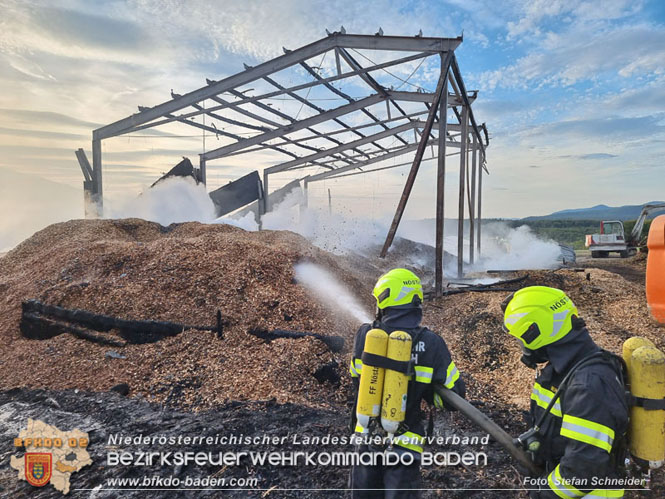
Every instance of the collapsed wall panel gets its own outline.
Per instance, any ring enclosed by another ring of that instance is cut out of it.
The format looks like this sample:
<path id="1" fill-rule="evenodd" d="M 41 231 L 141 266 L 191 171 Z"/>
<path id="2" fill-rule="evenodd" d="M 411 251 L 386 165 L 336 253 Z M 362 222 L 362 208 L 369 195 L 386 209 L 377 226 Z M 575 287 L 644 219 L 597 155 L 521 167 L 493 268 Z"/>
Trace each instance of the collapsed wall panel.
<path id="1" fill-rule="evenodd" d="M 176 177 L 185 178 L 190 177 L 194 179 L 197 184 L 201 182 L 200 171 L 194 168 L 191 162 L 188 158 L 184 157 L 183 156 L 183 160 L 176 165 L 168 172 L 161 177 L 151 185 L 151 188 L 168 178 Z"/>
<path id="2" fill-rule="evenodd" d="M 258 171 L 254 171 L 236 180 L 231 182 L 209 193 L 209 194 L 215 205 L 217 217 L 225 215 L 239 209 L 254 201 L 261 199 L 263 195 L 263 190 Z"/>
<path id="3" fill-rule="evenodd" d="M 297 179 L 290 182 L 284 186 L 266 196 L 268 200 L 267 207 L 267 211 L 271 211 L 276 206 L 283 202 L 288 195 L 295 190 L 302 192 L 300 184 L 300 180 Z M 256 221 L 258 222 L 260 214 L 259 213 L 259 202 L 255 201 L 235 214 L 236 216 L 241 218 L 249 213 L 253 213 Z"/>

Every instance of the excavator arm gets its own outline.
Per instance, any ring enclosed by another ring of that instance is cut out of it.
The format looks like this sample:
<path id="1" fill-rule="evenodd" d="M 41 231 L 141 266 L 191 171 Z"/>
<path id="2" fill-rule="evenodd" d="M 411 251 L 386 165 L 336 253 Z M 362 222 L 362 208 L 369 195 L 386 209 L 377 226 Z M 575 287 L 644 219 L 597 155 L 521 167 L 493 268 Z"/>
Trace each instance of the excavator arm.
<path id="1" fill-rule="evenodd" d="M 645 221 L 649 214 L 654 211 L 661 210 L 665 210 L 665 203 L 659 203 L 655 204 L 648 204 L 644 206 L 631 232 L 629 242 L 632 244 L 637 246 L 639 244 Z"/>

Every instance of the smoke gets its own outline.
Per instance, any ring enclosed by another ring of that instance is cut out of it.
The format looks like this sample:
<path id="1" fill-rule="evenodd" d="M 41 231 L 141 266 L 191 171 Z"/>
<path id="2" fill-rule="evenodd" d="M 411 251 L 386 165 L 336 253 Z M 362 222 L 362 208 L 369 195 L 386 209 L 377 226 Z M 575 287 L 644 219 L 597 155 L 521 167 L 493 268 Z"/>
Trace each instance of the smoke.
<path id="1" fill-rule="evenodd" d="M 331 213 L 326 209 L 306 208 L 300 209 L 303 199 L 303 191 L 297 187 L 287 195 L 283 200 L 264 216 L 262 225 L 264 229 L 279 230 L 288 230 L 298 233 L 320 248 L 336 254 L 345 254 L 351 252 L 364 253 L 384 239 L 388 229 L 383 223 L 367 219 L 346 217 L 337 213 Z"/>
<path id="2" fill-rule="evenodd" d="M 294 267 L 297 281 L 304 286 L 323 304 L 333 312 L 340 313 L 351 316 L 361 322 L 366 323 L 372 321 L 370 314 L 362 307 L 359 300 L 341 283 L 335 279 L 333 275 L 323 268 L 312 263 L 306 262 L 297 264 Z"/>
<path id="3" fill-rule="evenodd" d="M 263 229 L 289 230 L 302 235 L 318 247 L 336 254 L 358 253 L 370 257 L 375 256 L 387 233 L 390 221 L 389 214 L 382 220 L 371 220 L 361 216 L 332 213 L 326 208 L 303 208 L 303 191 L 296 187 L 262 219 Z M 105 214 L 107 218 L 140 218 L 166 225 L 189 221 L 230 224 L 249 231 L 259 230 L 254 213 L 216 217 L 214 205 L 203 184 L 196 184 L 193 179 L 173 177 L 165 180 L 146 190 L 138 197 L 132 194 L 105 200 Z M 478 271 L 496 269 L 553 268 L 559 263 L 560 251 L 557 243 L 540 239 L 525 226 L 513 229 L 504 224 L 483 224 L 482 253 L 470 270 Z M 434 247 L 435 223 L 433 219 L 402 220 L 397 236 Z M 449 254 L 446 270 L 448 275 L 457 274 L 452 256 L 457 254 L 456 220 L 445 220 L 444 250 Z M 4 232 L 0 229 L 0 250 L 8 249 L 38 228 L 48 223 L 42 223 L 24 234 L 18 229 L 18 219 Z M 433 256 L 425 251 L 404 255 L 404 263 L 419 267 L 433 267 Z M 464 240 L 464 259 L 468 262 L 469 242 Z M 41 209 L 39 213 L 48 214 L 54 210 Z M 61 220 L 55 218 L 51 223 Z"/>
<path id="4" fill-rule="evenodd" d="M 475 269 L 482 270 L 494 269 L 499 270 L 508 270 L 553 268 L 559 265 L 561 250 L 559 244 L 553 241 L 539 238 L 528 226 L 524 225 L 513 229 L 502 223 L 493 223 L 482 226 L 482 257 L 474 266 Z"/>
<path id="5" fill-rule="evenodd" d="M 165 226 L 175 223 L 190 221 L 209 223 L 215 219 L 215 208 L 213 202 L 206 193 L 205 185 L 196 183 L 193 178 L 174 178 L 165 179 L 153 187 L 144 191 L 140 196 L 122 199 L 111 199 L 105 203 L 104 210 L 105 218 L 138 218 L 159 223 Z"/>
<path id="6" fill-rule="evenodd" d="M 304 195 L 299 187 L 288 194 L 263 217 L 262 228 L 270 230 L 287 230 L 295 232 L 303 236 L 316 246 L 332 253 L 344 255 L 352 252 L 371 257 L 376 255 L 377 247 L 382 244 L 388 231 L 389 219 L 373 220 L 356 216 L 346 216 L 339 213 L 330 213 L 328 209 L 303 207 Z M 197 185 L 192 179 L 170 178 L 145 191 L 140 197 L 131 199 L 120 205 L 112 204 L 107 210 L 112 218 L 137 217 L 167 225 L 174 222 L 195 221 L 206 223 L 226 223 L 251 231 L 259 229 L 253 212 L 247 213 L 242 216 L 227 216 L 216 219 L 214 205 L 202 184 Z M 491 223 L 482 225 L 482 252 L 471 267 L 471 271 L 552 268 L 557 266 L 560 258 L 560 249 L 557 243 L 539 238 L 526 225 L 513 229 L 502 223 Z M 430 246 L 435 246 L 435 219 L 416 220 L 403 220 L 397 235 Z M 458 254 L 457 220 L 445 220 L 444 250 L 454 257 Z M 434 266 L 430 256 L 422 254 L 406 254 L 404 263 L 416 266 Z M 446 269 L 448 276 L 457 273 L 455 258 L 448 258 Z M 469 239 L 463 241 L 465 261 L 469 261 Z M 468 224 L 465 224 L 465 236 L 468 237 Z"/>
<path id="7" fill-rule="evenodd" d="M 553 241 L 543 239 L 534 234 L 528 226 L 524 225 L 513 229 L 503 222 L 482 223 L 481 234 L 481 253 L 479 258 L 476 250 L 474 264 L 470 271 L 501 270 L 540 269 L 553 268 L 559 265 L 561 257 L 561 250 L 559 244 Z M 435 219 L 425 219 L 423 220 L 402 221 L 398 233 L 402 237 L 433 246 L 435 245 Z M 458 253 L 457 220 L 446 219 L 444 225 L 444 251 L 456 257 Z M 469 225 L 467 220 L 464 226 L 463 255 L 465 262 L 469 262 L 470 256 Z M 445 271 L 449 275 L 455 275 L 457 271 L 456 261 L 448 264 Z"/>
<path id="8" fill-rule="evenodd" d="M 81 190 L 62 184 L 48 180 L 39 176 L 16 172 L 8 168 L 0 167 L 0 254 L 9 251 L 16 245 L 36 232 L 51 224 L 83 217 L 84 211 L 83 194 Z"/>
<path id="9" fill-rule="evenodd" d="M 258 230 L 258 226 L 252 213 L 237 218 L 223 217 L 217 218 L 214 203 L 207 193 L 205 185 L 196 183 L 193 178 L 185 177 L 171 177 L 160 182 L 152 188 L 146 189 L 139 197 L 134 196 L 112 199 L 105 203 L 104 209 L 105 217 L 113 219 L 124 218 L 138 218 L 159 223 L 165 227 L 173 223 L 193 221 L 204 223 L 219 223 L 232 225 L 250 231 Z"/>

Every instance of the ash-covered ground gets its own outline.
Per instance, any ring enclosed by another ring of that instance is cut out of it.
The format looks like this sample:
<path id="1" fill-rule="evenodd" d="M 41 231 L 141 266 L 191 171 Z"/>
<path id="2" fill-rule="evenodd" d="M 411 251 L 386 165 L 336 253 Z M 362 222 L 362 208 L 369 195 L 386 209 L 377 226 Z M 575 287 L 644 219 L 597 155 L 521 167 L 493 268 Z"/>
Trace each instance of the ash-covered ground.
<path id="1" fill-rule="evenodd" d="M 278 404 L 274 401 L 235 401 L 213 409 L 195 413 L 182 411 L 113 393 L 14 389 L 0 392 L 0 456 L 0 492 L 5 497 L 62 497 L 61 493 L 49 486 L 39 489 L 16 479 L 16 471 L 4 465 L 12 454 L 19 454 L 21 449 L 14 448 L 13 440 L 28 418 L 38 419 L 61 428 L 81 428 L 88 432 L 90 439 L 88 448 L 93 464 L 70 476 L 71 494 L 75 497 L 111 498 L 116 497 L 217 497 L 221 490 L 172 491 L 164 490 L 104 490 L 112 486 L 109 480 L 173 476 L 182 480 L 212 477 L 230 479 L 256 478 L 258 483 L 249 490 L 223 489 L 224 494 L 234 497 L 340 497 L 347 486 L 349 468 L 344 466 L 303 465 L 289 466 L 257 465 L 248 457 L 242 457 L 237 466 L 160 465 L 142 466 L 107 465 L 108 452 L 136 452 L 140 449 L 153 452 L 176 452 L 180 451 L 224 453 L 253 452 L 339 452 L 353 450 L 353 445 L 327 444 L 308 445 L 305 439 L 349 437 L 347 412 L 317 409 L 296 404 Z M 517 473 L 508 456 L 496 443 L 465 445 L 452 443 L 454 436 L 484 436 L 457 414 L 448 414 L 437 419 L 436 432 L 451 442 L 440 451 L 483 452 L 488 456 L 488 466 L 431 466 L 424 469 L 424 487 L 446 489 L 445 497 L 500 497 L 499 493 L 461 491 L 449 489 L 515 488 Z M 148 446 L 112 445 L 113 435 L 177 437 L 181 435 L 212 437 L 233 435 L 254 438 L 271 438 L 271 443 L 192 445 L 157 444 Z M 495 419 L 509 422 L 513 416 L 506 411 L 485 407 Z M 438 497 L 442 491 L 425 491 L 424 497 Z"/>

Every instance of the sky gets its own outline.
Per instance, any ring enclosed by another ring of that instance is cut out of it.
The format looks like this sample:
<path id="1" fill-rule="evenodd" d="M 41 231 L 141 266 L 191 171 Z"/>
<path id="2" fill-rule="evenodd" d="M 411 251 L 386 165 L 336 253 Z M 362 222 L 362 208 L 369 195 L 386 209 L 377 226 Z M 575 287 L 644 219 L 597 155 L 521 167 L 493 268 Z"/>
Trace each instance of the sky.
<path id="1" fill-rule="evenodd" d="M 49 219 L 83 216 L 82 175 L 73 151 L 82 146 L 90 156 L 91 130 L 137 112 L 137 105 L 152 106 L 170 99 L 170 92 L 185 93 L 205 85 L 205 78 L 220 79 L 282 54 L 282 47 L 298 48 L 344 26 L 347 33 L 374 34 L 380 27 L 386 35 L 463 36 L 463 42 L 455 52 L 467 87 L 479 91 L 473 110 L 478 122 L 486 122 L 491 136 L 486 158 L 489 174 L 483 178 L 483 216 L 495 218 L 543 215 L 557 210 L 590 206 L 636 204 L 661 199 L 665 175 L 665 4 L 659 0 L 542 0 L 352 1 L 348 0 L 214 1 L 132 0 L 122 1 L 0 1 L 0 193 L 3 205 L 1 230 L 16 226 L 16 217 L 34 217 L 36 199 L 48 200 Z M 109 199 L 137 194 L 186 155 L 197 163 L 198 154 L 224 143 L 191 127 L 177 124 L 108 140 L 103 143 L 105 186 Z M 329 189 L 335 208 L 380 217 L 394 212 L 408 167 L 313 185 L 310 203 L 326 203 Z M 260 153 L 248 159 L 241 157 L 209 166 L 210 189 L 247 173 L 285 160 L 276 153 Z M 406 212 L 406 218 L 433 218 L 435 203 L 435 161 L 424 162 Z M 437 74 L 434 63 L 426 62 L 402 90 L 435 89 Z M 446 216 L 456 216 L 457 164 L 451 159 L 446 182 Z M 303 112 L 299 103 L 275 100 L 274 107 L 297 114 Z M 302 71 L 281 75 L 283 84 L 304 82 Z M 333 57 L 318 61 L 322 75 L 335 70 Z M 275 182 L 276 187 L 294 178 L 284 174 Z M 414 67 L 408 65 L 399 76 L 402 82 Z M 23 208 L 29 199 L 34 209 Z"/>

